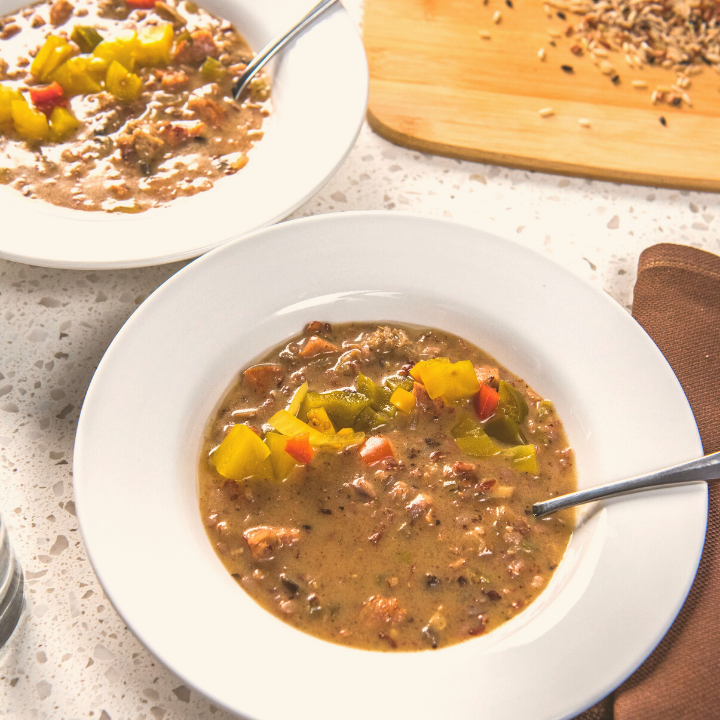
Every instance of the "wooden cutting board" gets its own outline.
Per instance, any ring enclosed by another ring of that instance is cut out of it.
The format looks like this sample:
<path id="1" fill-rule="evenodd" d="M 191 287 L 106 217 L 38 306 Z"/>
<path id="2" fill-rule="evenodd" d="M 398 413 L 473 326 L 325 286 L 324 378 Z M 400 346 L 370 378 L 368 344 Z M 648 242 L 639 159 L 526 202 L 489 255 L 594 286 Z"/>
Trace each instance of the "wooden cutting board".
<path id="1" fill-rule="evenodd" d="M 577 57 L 569 51 L 574 42 L 563 34 L 552 47 L 550 31 L 560 33 L 580 18 L 569 14 L 567 20 L 545 14 L 542 0 L 511 0 L 512 7 L 499 0 L 417 0 L 366 0 L 363 34 L 370 67 L 369 123 L 377 133 L 398 144 L 425 152 L 528 169 L 615 181 L 703 190 L 720 191 L 720 76 L 709 67 L 693 78 L 688 90 L 693 106 L 652 105 L 649 97 L 657 84 L 672 85 L 676 80 L 675 72 L 658 67 L 630 68 L 620 53 L 611 52 L 609 59 L 617 70 L 619 84 L 615 84 L 595 66 L 587 54 Z M 648 88 L 640 91 L 632 86 L 632 80 L 646 80 Z M 542 118 L 538 110 L 550 107 L 556 114 Z M 538 59 L 538 49 L 546 49 L 546 60 Z M 493 23 L 494 12 L 501 12 L 501 22 Z M 571 75 L 560 68 L 565 64 L 573 67 Z M 590 127 L 580 126 L 579 119 L 590 120 Z M 490 39 L 483 39 L 482 32 L 490 33 Z"/>

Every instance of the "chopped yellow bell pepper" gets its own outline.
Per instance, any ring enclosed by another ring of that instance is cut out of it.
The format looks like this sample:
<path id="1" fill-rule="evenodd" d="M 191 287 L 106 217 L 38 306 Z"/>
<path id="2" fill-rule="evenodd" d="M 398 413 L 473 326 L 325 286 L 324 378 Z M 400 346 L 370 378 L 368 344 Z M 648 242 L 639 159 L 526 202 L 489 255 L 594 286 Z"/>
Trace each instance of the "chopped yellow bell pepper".
<path id="1" fill-rule="evenodd" d="M 102 86 L 92 75 L 90 70 L 92 62 L 98 59 L 87 55 L 80 55 L 69 59 L 57 68 L 52 75 L 52 79 L 61 85 L 66 95 L 71 96 L 75 95 L 97 93 L 102 90 Z M 104 64 L 102 60 L 100 62 Z"/>
<path id="2" fill-rule="evenodd" d="M 115 35 L 100 42 L 93 50 L 93 55 L 106 60 L 110 65 L 114 60 L 121 65 L 128 71 L 133 72 L 135 63 L 135 54 L 139 44 L 136 30 L 122 30 Z"/>
<path id="3" fill-rule="evenodd" d="M 308 391 L 309 387 L 307 380 L 299 387 L 287 409 L 293 416 L 297 416 L 303 401 Z"/>
<path id="4" fill-rule="evenodd" d="M 133 101 L 138 98 L 142 90 L 142 79 L 137 75 L 128 71 L 120 62 L 113 60 L 108 69 L 106 79 L 106 90 L 118 99 L 122 101 Z"/>
<path id="5" fill-rule="evenodd" d="M 317 447 L 341 447 L 362 442 L 365 437 L 365 433 L 339 434 L 330 435 L 320 432 L 291 414 L 286 410 L 280 410 L 268 420 L 268 424 L 283 435 L 288 436 L 293 436 L 308 432 L 310 444 Z"/>
<path id="6" fill-rule="evenodd" d="M 403 412 L 409 414 L 415 408 L 416 400 L 414 395 L 401 387 L 397 387 L 390 397 L 390 403 Z"/>
<path id="7" fill-rule="evenodd" d="M 481 430 L 477 434 L 464 436 L 456 439 L 457 444 L 464 452 L 477 457 L 489 457 L 497 455 L 501 452 L 501 448 L 486 434 Z"/>
<path id="8" fill-rule="evenodd" d="M 55 107 L 52 112 L 50 118 L 50 139 L 56 142 L 62 141 L 69 137 L 80 125 L 79 120 L 68 110 L 62 107 Z"/>
<path id="9" fill-rule="evenodd" d="M 11 111 L 14 124 L 16 130 L 21 137 L 29 141 L 39 141 L 46 140 L 50 134 L 50 129 L 48 121 L 45 115 L 41 112 L 33 108 L 24 100 L 13 100 L 11 104 Z"/>
<path id="10" fill-rule="evenodd" d="M 411 370 L 411 374 L 418 379 L 412 371 L 415 371 L 424 385 L 430 398 L 434 399 L 441 396 L 448 401 L 452 401 L 470 397 L 476 394 L 479 390 L 479 383 L 472 363 L 468 360 L 452 363 L 446 358 L 438 358 L 420 362 Z"/>
<path id="11" fill-rule="evenodd" d="M 448 363 L 450 362 L 449 358 L 440 357 L 432 359 L 420 361 L 411 368 L 409 372 L 411 377 L 420 382 L 422 382 L 422 370 L 430 364 L 437 363 Z"/>
<path id="12" fill-rule="evenodd" d="M 270 454 L 269 458 L 273 469 L 273 473 L 276 480 L 281 481 L 286 479 L 297 464 L 297 463 L 285 450 L 285 446 L 287 442 L 287 437 L 270 431 L 266 436 L 265 442 L 270 450 Z"/>
<path id="13" fill-rule="evenodd" d="M 237 424 L 232 427 L 218 448 L 209 456 L 212 463 L 223 477 L 239 481 L 253 475 L 267 476 L 272 469 L 267 460 L 271 452 L 267 445 L 247 425 Z"/>
<path id="14" fill-rule="evenodd" d="M 137 45 L 135 51 L 135 59 L 140 66 L 164 67 L 170 63 L 170 55 L 174 38 L 173 25 L 169 23 L 164 23 L 159 25 L 146 27 L 139 31 L 137 38 Z"/>
<path id="15" fill-rule="evenodd" d="M 307 412 L 307 419 L 309 426 L 326 434 L 333 434 L 335 430 L 325 408 L 321 407 L 312 409 Z"/>
<path id="16" fill-rule="evenodd" d="M 75 51 L 73 46 L 68 43 L 65 39 L 54 35 L 50 35 L 38 52 L 33 61 L 30 68 L 31 75 L 37 80 L 41 82 L 47 82 L 54 71 L 64 62 L 73 55 Z"/>
<path id="17" fill-rule="evenodd" d="M 513 468 L 534 475 L 538 475 L 538 467 L 535 449 L 534 445 L 521 445 L 506 449 L 502 451 L 502 457 L 507 458 Z"/>
<path id="18" fill-rule="evenodd" d="M 11 106 L 13 101 L 23 101 L 23 96 L 17 89 L 6 86 L 0 85 L 0 123 L 8 122 L 12 120 L 12 111 Z"/>

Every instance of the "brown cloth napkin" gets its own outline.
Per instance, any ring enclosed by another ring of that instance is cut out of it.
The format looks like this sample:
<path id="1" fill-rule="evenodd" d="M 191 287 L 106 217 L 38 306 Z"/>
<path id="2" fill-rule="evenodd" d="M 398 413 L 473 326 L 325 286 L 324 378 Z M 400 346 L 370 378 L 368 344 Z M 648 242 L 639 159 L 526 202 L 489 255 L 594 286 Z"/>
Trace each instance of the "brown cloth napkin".
<path id="1" fill-rule="evenodd" d="M 633 315 L 658 346 L 678 377 L 694 413 L 706 455 L 720 450 L 720 257 L 691 247 L 660 243 L 647 249 L 641 254 L 634 294 Z M 579 716 L 576 720 L 720 720 L 720 485 L 719 481 L 709 483 L 709 517 L 704 550 L 696 578 L 684 606 L 665 637 L 644 664 L 612 694 Z"/>

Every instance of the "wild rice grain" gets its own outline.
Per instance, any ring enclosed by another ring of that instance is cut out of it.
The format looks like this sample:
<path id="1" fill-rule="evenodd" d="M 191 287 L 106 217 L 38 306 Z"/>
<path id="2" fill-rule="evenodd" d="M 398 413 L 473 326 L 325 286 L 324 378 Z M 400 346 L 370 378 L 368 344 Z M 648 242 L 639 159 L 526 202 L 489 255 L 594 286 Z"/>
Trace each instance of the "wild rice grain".
<path id="1" fill-rule="evenodd" d="M 572 67 L 574 66 L 562 64 L 564 65 L 561 65 L 561 69 L 566 73 L 570 74 L 574 73 L 574 68 Z"/>

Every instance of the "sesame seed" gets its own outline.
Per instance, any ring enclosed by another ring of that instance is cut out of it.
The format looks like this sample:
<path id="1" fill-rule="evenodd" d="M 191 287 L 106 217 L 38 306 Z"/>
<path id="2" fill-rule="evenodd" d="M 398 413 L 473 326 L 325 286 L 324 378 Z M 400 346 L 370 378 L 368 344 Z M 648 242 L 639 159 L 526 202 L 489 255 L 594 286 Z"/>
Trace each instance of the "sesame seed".
<path id="1" fill-rule="evenodd" d="M 486 39 L 487 40 L 491 39 L 491 34 L 487 31 L 479 31 L 479 34 L 482 39 Z"/>
<path id="2" fill-rule="evenodd" d="M 512 9 L 514 7 L 513 4 L 512 0 L 505 0 L 505 3 L 507 7 Z"/>
<path id="3" fill-rule="evenodd" d="M 660 116 L 659 120 L 661 125 L 662 125 L 665 127 L 667 126 L 667 122 L 665 117 L 664 116 Z"/>
<path id="4" fill-rule="evenodd" d="M 545 60 L 546 56 L 546 52 L 544 48 L 540 48 L 538 51 L 537 55 L 539 59 L 541 61 Z"/>
<path id="5" fill-rule="evenodd" d="M 545 13 L 546 13 L 547 17 L 551 18 L 552 16 L 552 11 L 549 5 L 548 4 L 544 4 L 543 8 Z"/>
<path id="6" fill-rule="evenodd" d="M 501 22 L 502 18 L 501 12 L 497 9 L 494 14 L 492 19 L 495 24 L 499 24 Z"/>
<path id="7" fill-rule="evenodd" d="M 554 109 L 550 107 L 545 107 L 547 108 L 543 108 L 538 111 L 540 116 L 544 118 L 549 117 L 555 115 L 555 113 Z"/>
<path id="8" fill-rule="evenodd" d="M 648 86 L 646 81 L 642 80 L 633 80 L 631 83 L 632 87 L 636 88 L 637 89 L 646 89 Z"/>
<path id="9" fill-rule="evenodd" d="M 552 38 L 561 38 L 563 34 L 559 32 L 551 29 L 549 30 L 548 31 L 548 35 Z"/>
<path id="10" fill-rule="evenodd" d="M 582 127 L 586 128 L 590 128 L 591 126 L 590 120 L 586 118 L 581 118 L 577 121 Z"/>
<path id="11" fill-rule="evenodd" d="M 602 73 L 606 75 L 615 75 L 615 68 L 610 62 L 606 60 L 602 60 L 599 67 Z"/>
<path id="12" fill-rule="evenodd" d="M 562 66 L 561 64 L 561 69 L 566 73 L 571 74 L 575 71 L 574 70 L 573 66 L 563 64 Z"/>

